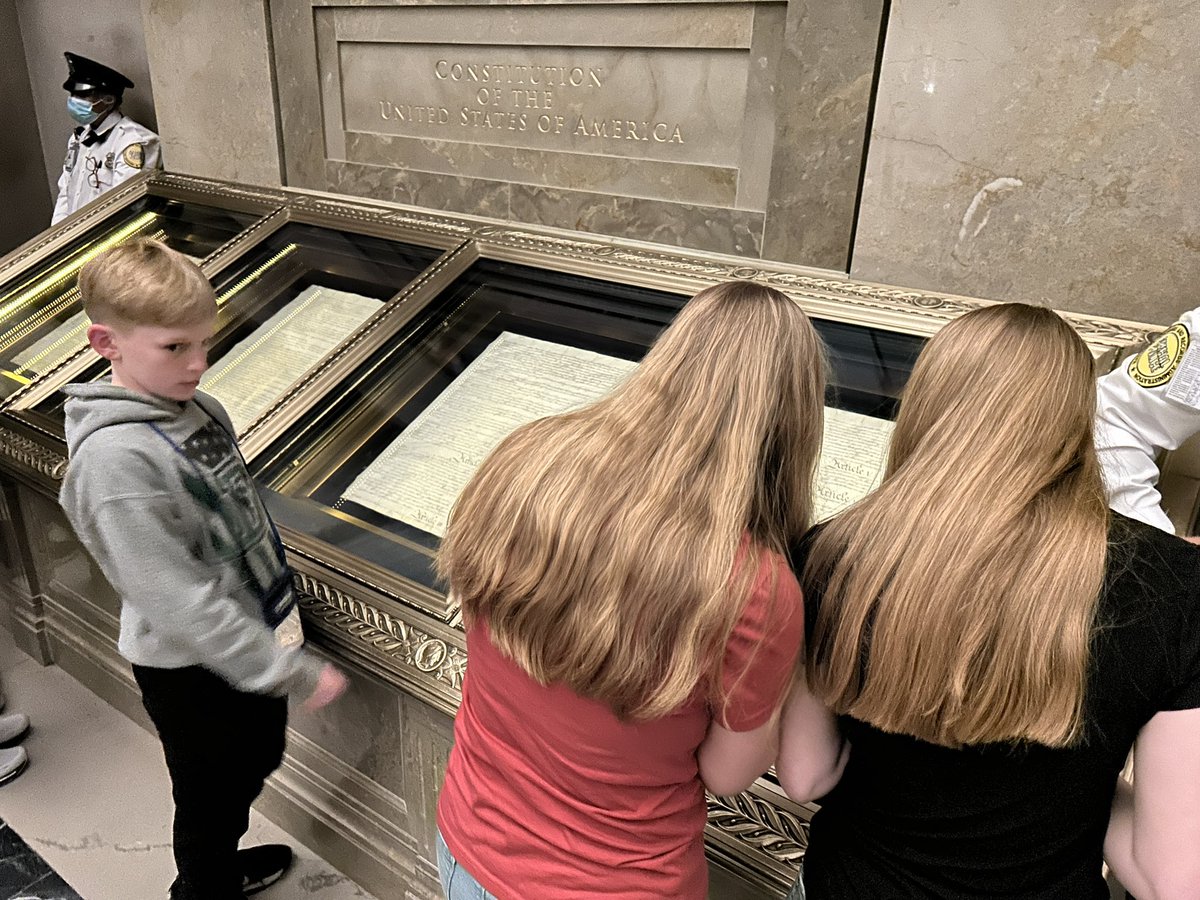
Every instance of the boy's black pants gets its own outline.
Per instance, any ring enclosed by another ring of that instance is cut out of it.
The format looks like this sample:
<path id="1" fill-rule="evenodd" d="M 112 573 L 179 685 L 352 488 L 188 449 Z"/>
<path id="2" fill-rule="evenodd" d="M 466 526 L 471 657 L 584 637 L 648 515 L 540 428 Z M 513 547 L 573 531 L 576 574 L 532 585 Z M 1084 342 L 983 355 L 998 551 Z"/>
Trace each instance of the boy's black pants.
<path id="1" fill-rule="evenodd" d="M 249 810 L 266 777 L 280 765 L 284 753 L 287 707 L 285 699 L 237 691 L 214 673 L 199 666 L 172 669 L 133 666 L 146 709 L 160 736 L 171 781 L 175 807 L 173 839 L 178 876 L 171 890 L 171 900 L 241 900 L 242 875 L 236 857 L 238 842 L 248 827 Z"/>

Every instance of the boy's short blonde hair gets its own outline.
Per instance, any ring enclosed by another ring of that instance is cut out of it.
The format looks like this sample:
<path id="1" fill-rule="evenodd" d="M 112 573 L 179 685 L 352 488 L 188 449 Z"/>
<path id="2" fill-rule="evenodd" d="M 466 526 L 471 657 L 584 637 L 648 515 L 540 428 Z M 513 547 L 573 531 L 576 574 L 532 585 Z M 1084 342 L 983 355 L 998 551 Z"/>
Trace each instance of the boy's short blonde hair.
<path id="1" fill-rule="evenodd" d="M 214 290 L 197 265 L 184 255 L 156 240 L 138 239 L 121 244 L 100 254 L 83 266 L 79 275 L 79 288 L 87 315 L 95 323 L 110 325 L 147 325 L 163 327 L 176 327 L 194 324 L 216 313 L 217 305 Z"/>

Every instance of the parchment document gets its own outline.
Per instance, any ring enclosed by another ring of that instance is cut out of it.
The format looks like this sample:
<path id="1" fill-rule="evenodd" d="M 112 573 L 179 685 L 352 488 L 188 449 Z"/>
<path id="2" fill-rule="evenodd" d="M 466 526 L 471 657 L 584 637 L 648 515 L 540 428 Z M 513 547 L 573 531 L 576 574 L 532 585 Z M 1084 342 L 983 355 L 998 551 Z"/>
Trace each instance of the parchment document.
<path id="1" fill-rule="evenodd" d="M 503 438 L 522 425 L 536 419 L 582 407 L 608 393 L 636 367 L 636 363 L 593 352 L 504 332 L 473 361 L 348 488 L 343 498 L 442 537 L 453 504 L 483 459 Z"/>
<path id="2" fill-rule="evenodd" d="M 201 389 L 216 396 L 228 411 L 237 432 L 244 429 L 306 371 L 346 338 L 379 309 L 384 301 L 314 285 L 307 289 L 212 365 L 201 381 Z"/>
<path id="3" fill-rule="evenodd" d="M 865 496 L 879 484 L 882 478 L 890 436 L 894 426 L 891 421 L 833 408 L 826 407 L 824 441 L 816 478 L 815 505 L 815 520 L 820 521 L 828 518 Z"/>
<path id="4" fill-rule="evenodd" d="M 85 313 L 81 310 L 58 325 L 43 337 L 14 355 L 13 362 L 19 374 L 35 375 L 47 371 L 84 345 L 87 341 L 86 334 L 90 322 Z"/>

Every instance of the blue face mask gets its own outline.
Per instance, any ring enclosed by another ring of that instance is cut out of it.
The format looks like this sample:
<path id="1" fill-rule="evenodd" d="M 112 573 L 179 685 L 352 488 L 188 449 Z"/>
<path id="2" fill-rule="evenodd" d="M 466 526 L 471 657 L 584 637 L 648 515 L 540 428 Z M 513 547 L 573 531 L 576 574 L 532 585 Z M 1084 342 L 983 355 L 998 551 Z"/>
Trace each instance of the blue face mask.
<path id="1" fill-rule="evenodd" d="M 81 125 L 88 125 L 95 121 L 98 117 L 98 113 L 93 110 L 93 102 L 74 96 L 69 96 L 67 100 L 67 110 L 72 119 Z"/>

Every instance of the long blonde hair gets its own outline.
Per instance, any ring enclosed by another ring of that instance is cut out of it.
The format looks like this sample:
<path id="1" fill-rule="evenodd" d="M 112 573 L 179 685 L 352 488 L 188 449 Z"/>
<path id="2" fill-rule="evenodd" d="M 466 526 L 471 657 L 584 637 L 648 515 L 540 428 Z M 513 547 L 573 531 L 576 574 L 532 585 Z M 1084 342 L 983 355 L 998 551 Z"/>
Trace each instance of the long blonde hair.
<path id="1" fill-rule="evenodd" d="M 1054 311 L 1022 304 L 1002 304 L 971 312 L 943 327 L 921 354 L 902 399 L 883 485 L 874 493 L 829 524 L 815 537 L 805 570 L 804 585 L 824 593 L 806 662 L 809 685 L 832 709 L 887 730 L 949 747 L 999 741 L 1029 741 L 1051 746 L 1067 746 L 1079 737 L 1094 616 L 1105 568 L 1108 513 L 1092 433 L 1096 394 L 1091 353 L 1078 335 Z"/>
<path id="2" fill-rule="evenodd" d="M 706 288 L 687 303 L 631 376 L 608 397 L 584 409 L 530 423 L 510 435 L 486 459 L 456 503 L 438 558 L 438 572 L 461 601 L 465 620 L 486 622 L 493 643 L 539 683 L 563 683 L 579 694 L 606 704 L 622 719 L 648 719 L 672 712 L 700 689 L 717 704 L 724 647 L 747 597 L 757 565 L 737 565 L 748 532 L 752 550 L 783 550 L 810 522 L 813 474 L 822 436 L 825 363 L 821 340 L 798 305 L 776 290 L 743 281 Z"/>

